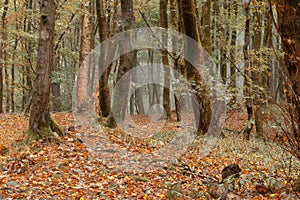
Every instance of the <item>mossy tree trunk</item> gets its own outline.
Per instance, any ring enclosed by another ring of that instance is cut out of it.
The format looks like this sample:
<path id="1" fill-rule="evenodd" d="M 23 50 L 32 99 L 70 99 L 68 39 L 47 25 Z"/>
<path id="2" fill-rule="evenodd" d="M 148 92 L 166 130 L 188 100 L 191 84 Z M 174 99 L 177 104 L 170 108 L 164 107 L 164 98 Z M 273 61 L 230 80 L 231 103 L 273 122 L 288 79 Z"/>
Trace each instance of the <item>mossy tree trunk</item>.
<path id="1" fill-rule="evenodd" d="M 37 140 L 43 138 L 52 138 L 58 136 L 56 135 L 62 136 L 63 132 L 59 126 L 51 119 L 50 112 L 50 97 L 51 75 L 51 69 L 53 62 L 53 56 L 54 34 L 55 22 L 56 6 L 54 0 L 42 0 L 40 4 L 40 30 L 38 50 L 38 56 L 36 70 L 36 78 L 34 83 L 35 85 L 33 98 L 29 121 L 29 127 L 27 133 L 27 137 L 25 141 L 28 143 L 33 140 Z"/>
<path id="2" fill-rule="evenodd" d="M 252 73 L 254 86 L 254 107 L 257 109 L 254 109 L 255 122 L 256 132 L 256 136 L 259 137 L 263 137 L 263 132 L 264 120 L 262 114 L 263 114 L 264 104 L 264 97 L 263 93 L 265 93 L 265 91 L 263 91 L 259 88 L 263 88 L 262 81 L 262 76 L 267 74 L 264 74 L 264 70 L 262 68 L 262 61 L 261 63 L 262 56 L 260 50 L 261 52 L 262 34 L 262 23 L 261 19 L 260 14 L 262 11 L 262 4 L 258 3 L 259 4 L 256 4 L 254 8 L 253 25 L 254 25 L 253 30 L 254 33 L 253 38 L 253 44 L 254 56 L 252 65 L 253 71 Z"/>

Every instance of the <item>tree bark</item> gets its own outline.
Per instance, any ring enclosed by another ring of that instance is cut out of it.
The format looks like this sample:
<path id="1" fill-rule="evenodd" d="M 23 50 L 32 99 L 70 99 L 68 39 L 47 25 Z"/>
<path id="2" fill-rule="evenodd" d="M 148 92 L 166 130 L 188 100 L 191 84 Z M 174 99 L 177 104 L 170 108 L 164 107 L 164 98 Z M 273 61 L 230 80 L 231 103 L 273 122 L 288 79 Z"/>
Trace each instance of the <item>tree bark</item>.
<path id="1" fill-rule="evenodd" d="M 81 40 L 79 56 L 79 63 L 80 65 L 78 71 L 77 83 L 77 87 L 76 106 L 77 112 L 84 112 L 88 110 L 87 105 L 87 99 L 89 99 L 90 91 L 89 92 L 90 78 L 90 62 L 89 53 L 90 55 L 92 48 L 91 34 L 92 27 L 91 29 L 92 24 L 91 7 L 91 0 L 88 0 L 88 2 L 82 4 L 82 7 L 85 11 L 82 16 L 81 33 Z"/>
<path id="2" fill-rule="evenodd" d="M 164 79 L 163 98 L 163 106 L 166 113 L 166 116 L 169 121 L 171 118 L 170 98 L 170 72 L 168 55 L 167 50 L 163 50 L 161 51 L 162 57 L 162 63 L 164 67 Z M 160 0 L 160 21 L 161 27 L 167 30 L 168 28 L 168 19 L 167 12 L 168 0 Z M 162 43 L 164 46 L 166 48 L 168 44 L 168 35 L 165 30 L 164 32 L 163 30 L 162 39 Z"/>
<path id="3" fill-rule="evenodd" d="M 173 29 L 178 31 L 178 30 L 182 29 L 180 27 L 178 16 L 179 14 L 176 5 L 176 1 L 174 0 L 170 0 L 170 21 Z M 180 104 L 181 94 L 177 93 L 177 94 L 178 95 L 174 94 L 175 104 L 175 108 L 177 121 L 181 121 L 181 106 Z M 174 62 L 174 69 L 177 73 L 174 74 L 175 77 L 173 78 L 177 79 L 179 78 L 179 74 L 181 74 L 181 68 L 179 62 L 179 56 L 178 58 L 176 54 L 173 54 L 173 58 L 176 58 L 172 61 Z M 178 39 L 176 35 L 173 35 L 172 38 L 173 51 L 176 52 L 178 47 Z"/>
<path id="4" fill-rule="evenodd" d="M 196 125 L 198 125 L 197 130 L 197 135 L 205 134 L 208 130 L 210 124 L 211 114 L 211 102 L 207 88 L 207 86 L 204 81 L 202 76 L 197 69 L 200 66 L 201 60 L 201 54 L 199 45 L 200 43 L 200 39 L 198 30 L 198 26 L 196 18 L 195 6 L 194 0 L 190 0 L 184 1 L 184 3 L 179 0 L 178 5 L 182 7 L 183 15 L 183 22 L 184 26 L 185 34 L 194 40 L 194 42 L 187 40 L 185 48 L 185 56 L 186 60 L 193 61 L 193 63 L 197 63 L 199 66 L 192 66 L 191 62 L 186 62 L 185 65 L 187 69 L 187 76 L 188 80 L 193 82 L 192 87 L 195 91 L 196 99 L 193 100 L 194 112 L 196 121 Z"/>
<path id="5" fill-rule="evenodd" d="M 110 113 L 110 95 L 108 81 L 110 69 L 111 68 L 107 66 L 108 62 L 107 64 L 108 55 L 107 55 L 109 47 L 105 46 L 103 42 L 107 39 L 108 35 L 108 27 L 107 18 L 105 15 L 104 4 L 103 0 L 97 0 L 96 2 L 97 16 L 97 22 L 99 27 L 98 31 L 101 44 L 102 42 L 102 47 L 100 51 L 100 65 L 102 65 L 102 67 L 106 67 L 99 80 L 99 98 L 100 116 L 104 117 L 108 117 Z"/>
<path id="6" fill-rule="evenodd" d="M 2 39 L 0 47 L 0 61 L 1 59 L 0 68 L 0 113 L 3 113 L 3 68 L 5 71 L 5 80 L 7 85 L 7 53 L 6 49 L 7 31 L 6 32 L 7 24 L 7 17 L 8 6 L 9 0 L 5 0 L 4 3 L 4 7 L 2 17 L 2 32 L 1 39 Z M 6 105 L 6 112 L 7 110 L 7 106 L 9 106 L 10 105 Z M 6 90 L 9 90 L 7 87 Z"/>
<path id="7" fill-rule="evenodd" d="M 24 65 L 23 80 L 23 92 L 22 107 L 24 111 L 25 114 L 29 114 L 31 106 L 32 102 L 33 85 L 32 81 L 33 77 L 33 74 L 31 69 L 33 68 L 33 54 L 32 54 L 34 50 L 32 40 L 31 42 L 30 40 L 26 42 L 26 51 L 27 53 L 25 57 L 27 62 L 25 66 Z M 24 31 L 25 31 L 30 34 L 32 30 L 32 25 L 33 21 L 32 21 L 31 17 L 33 10 L 33 0 L 27 0 L 26 3 L 26 8 L 28 9 L 29 15 L 30 16 L 25 17 L 24 22 Z"/>
<path id="8" fill-rule="evenodd" d="M 201 41 L 202 47 L 206 50 L 209 55 L 212 55 L 211 35 L 211 0 L 205 0 L 207 1 L 203 2 L 202 6 L 201 23 L 203 36 L 201 37 Z"/>
<path id="9" fill-rule="evenodd" d="M 121 55 L 120 58 L 120 65 L 119 70 L 117 76 L 117 81 L 118 87 L 115 92 L 115 95 L 113 101 L 112 112 L 109 117 L 107 121 L 107 125 L 112 128 L 116 127 L 117 123 L 116 119 L 118 119 L 120 123 L 123 123 L 125 119 L 126 109 L 128 102 L 129 87 L 130 81 L 130 77 L 124 78 L 125 74 L 130 71 L 133 65 L 134 61 L 134 56 L 133 52 L 129 52 Z M 133 11 L 133 0 L 121 0 L 122 25 L 123 31 L 128 31 L 131 27 L 134 20 Z M 125 32 L 124 37 L 122 41 L 120 41 L 119 48 L 119 52 L 126 52 L 126 49 L 132 49 L 131 44 L 131 37 L 129 32 Z"/>
<path id="10" fill-rule="evenodd" d="M 234 28 L 232 31 L 230 45 L 231 43 L 230 54 L 230 78 L 231 76 L 230 83 L 230 88 L 236 98 L 237 93 L 236 86 L 236 78 L 237 80 L 236 73 L 236 46 L 237 32 L 237 28 Z M 238 8 L 238 4 L 237 0 L 234 0 L 233 2 L 231 11 L 229 13 L 231 17 L 232 19 L 233 17 L 233 24 L 231 24 L 235 27 L 237 26 Z M 235 104 L 235 101 L 234 102 Z"/>
<path id="11" fill-rule="evenodd" d="M 249 55 L 250 35 L 250 22 L 251 18 L 250 13 L 250 9 L 248 5 L 245 9 L 246 16 L 245 27 L 245 33 L 243 50 L 244 58 L 244 65 L 245 63 L 244 70 L 244 78 L 245 76 L 244 82 L 246 101 L 246 105 L 248 120 L 245 126 L 244 130 L 243 130 L 247 140 L 251 139 L 250 138 L 250 134 L 253 128 L 254 124 L 253 108 L 252 87 L 251 73 L 249 59 Z"/>
<path id="12" fill-rule="evenodd" d="M 263 93 L 266 91 L 263 91 L 259 88 L 263 88 L 262 82 L 262 78 L 264 73 L 264 71 L 262 68 L 260 48 L 261 48 L 262 24 L 260 14 L 262 12 L 262 8 L 260 3 L 255 4 L 255 8 L 253 20 L 254 27 L 253 28 L 254 35 L 253 40 L 253 44 L 254 56 L 252 66 L 253 70 L 253 83 L 255 84 L 253 88 L 254 88 L 254 108 L 255 106 L 254 112 L 255 120 L 256 136 L 261 137 L 263 136 L 263 130 L 264 120 L 262 115 L 263 109 Z"/>
<path id="13" fill-rule="evenodd" d="M 38 50 L 38 56 L 36 70 L 35 88 L 32 102 L 32 106 L 30 114 L 29 123 L 29 127 L 27 137 L 25 141 L 28 142 L 42 138 L 52 138 L 58 135 L 62 136 L 63 132 L 59 126 L 51 119 L 50 112 L 50 97 L 51 75 L 51 69 L 53 62 L 54 33 L 55 31 L 55 22 L 56 6 L 54 0 L 42 0 L 40 4 L 40 30 Z"/>
<path id="14" fill-rule="evenodd" d="M 282 45 L 284 53 L 284 57 L 285 65 L 287 69 L 288 73 L 288 78 L 289 82 L 287 88 L 287 92 L 286 93 L 288 102 L 293 105 L 293 109 L 295 110 L 294 116 L 297 124 L 300 125 L 300 62 L 300 0 L 278 0 L 277 3 L 277 8 L 279 29 L 281 36 Z M 295 130 L 294 134 L 295 138 L 300 139 L 300 132 Z"/>

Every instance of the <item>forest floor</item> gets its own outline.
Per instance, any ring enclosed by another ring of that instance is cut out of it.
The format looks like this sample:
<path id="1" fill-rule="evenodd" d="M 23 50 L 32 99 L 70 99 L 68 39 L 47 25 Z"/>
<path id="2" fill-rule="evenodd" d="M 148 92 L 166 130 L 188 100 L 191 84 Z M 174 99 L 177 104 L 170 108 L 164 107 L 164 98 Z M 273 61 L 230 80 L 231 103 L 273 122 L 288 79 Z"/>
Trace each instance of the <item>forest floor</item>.
<path id="1" fill-rule="evenodd" d="M 137 132 L 131 131 L 139 127 L 130 126 L 127 132 L 132 134 L 125 134 L 118 129 L 100 131 L 96 133 L 86 127 L 76 127 L 72 113 L 57 113 L 52 116 L 68 133 L 59 143 L 38 141 L 29 146 L 23 144 L 28 122 L 28 118 L 15 114 L 0 115 L 0 199 L 139 199 L 213 199 L 211 195 L 218 193 L 218 186 L 222 185 L 231 196 L 226 199 L 296 199 L 297 195 L 292 190 L 291 183 L 298 175 L 300 163 L 272 141 L 267 141 L 251 137 L 250 141 L 245 140 L 243 136 L 235 132 L 225 132 L 226 137 L 215 140 L 207 140 L 203 138 L 197 138 L 189 147 L 181 146 L 182 151 L 176 151 L 173 145 L 167 145 L 172 139 L 172 134 L 179 132 L 181 127 L 175 121 L 162 125 L 151 123 L 146 116 L 133 116 L 134 123 L 151 134 L 146 137 L 136 137 Z M 226 127 L 231 130 L 241 130 L 246 120 L 246 113 L 234 112 L 226 122 Z M 227 166 L 234 163 L 238 164 L 241 169 L 240 176 L 218 185 L 222 180 L 222 170 Z M 158 132 L 153 131 L 158 127 L 162 130 Z M 163 147 L 168 147 L 166 151 L 160 151 Z M 151 161 L 158 161 L 154 165 Z"/>

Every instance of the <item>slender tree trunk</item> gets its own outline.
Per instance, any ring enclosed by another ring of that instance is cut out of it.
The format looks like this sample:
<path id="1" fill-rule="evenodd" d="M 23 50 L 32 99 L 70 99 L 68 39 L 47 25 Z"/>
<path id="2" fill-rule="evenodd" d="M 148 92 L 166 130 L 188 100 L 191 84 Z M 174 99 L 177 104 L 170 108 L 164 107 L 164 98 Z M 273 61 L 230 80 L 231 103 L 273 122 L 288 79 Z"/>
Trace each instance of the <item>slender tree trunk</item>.
<path id="1" fill-rule="evenodd" d="M 221 33 L 220 37 L 222 42 L 219 43 L 221 43 L 220 50 L 220 73 L 224 84 L 227 84 L 227 71 L 228 73 L 227 64 L 227 55 L 228 49 L 229 33 L 229 29 L 223 27 L 223 24 L 220 24 L 219 31 L 217 31 Z M 220 16 L 219 14 L 219 19 L 221 22 L 221 23 L 223 22 L 223 18 L 228 18 L 228 4 L 229 4 L 228 0 L 224 0 L 220 2 L 219 3 L 223 4 L 223 8 L 221 14 Z M 229 24 L 226 20 L 225 25 L 225 27 L 229 27 Z"/>
<path id="2" fill-rule="evenodd" d="M 177 13 L 176 1 L 174 0 L 170 0 L 170 20 L 172 27 L 174 30 L 178 30 L 180 29 L 178 21 L 179 21 L 178 18 L 179 18 Z M 181 107 L 180 103 L 181 95 L 179 92 L 175 92 L 174 96 L 175 102 L 175 109 L 177 121 L 181 121 Z M 176 58 L 173 60 L 174 64 L 174 69 L 176 73 L 174 75 L 175 77 L 173 78 L 178 79 L 180 79 L 179 74 L 181 74 L 181 71 L 178 59 L 177 55 L 173 54 L 173 58 Z M 176 52 L 178 47 L 178 39 L 175 34 L 172 38 L 173 51 Z M 182 75 L 184 75 L 183 73 Z"/>
<path id="3" fill-rule="evenodd" d="M 251 74 L 249 58 L 249 54 L 250 36 L 250 22 L 251 18 L 250 13 L 250 9 L 248 5 L 245 9 L 246 14 L 245 29 L 245 33 L 243 50 L 244 56 L 244 73 L 245 77 L 244 82 L 246 101 L 246 105 L 248 120 L 245 126 L 244 131 L 247 140 L 251 139 L 250 138 L 250 134 L 253 128 L 254 124 L 253 107 L 252 88 Z"/>
<path id="4" fill-rule="evenodd" d="M 33 57 L 32 53 L 33 51 L 33 47 L 32 40 L 31 42 L 30 40 L 26 42 L 26 52 L 27 50 L 26 59 L 27 62 L 24 68 L 23 77 L 24 77 L 23 90 L 23 105 L 24 113 L 27 114 L 29 113 L 31 106 L 32 100 L 33 86 L 32 82 L 33 76 L 32 72 L 33 64 Z M 29 15 L 30 16 L 25 17 L 24 22 L 24 31 L 28 32 L 29 34 L 32 30 L 32 23 L 33 23 L 31 18 L 33 10 L 33 0 L 27 0 L 26 3 L 26 8 L 28 9 Z"/>
<path id="5" fill-rule="evenodd" d="M 2 33 L 1 40 L 2 38 L 0 49 L 1 47 L 1 51 L 0 53 L 1 55 L 0 60 L 1 58 L 0 71 L 0 99 L 1 97 L 0 104 L 0 113 L 4 112 L 3 111 L 2 109 L 3 103 L 3 68 L 5 73 L 6 94 L 6 112 L 9 112 L 9 104 L 10 102 L 8 101 L 10 96 L 9 87 L 8 76 L 7 53 L 7 21 L 7 16 L 9 0 L 5 0 L 4 3 L 4 7 L 2 17 Z"/>
<path id="6" fill-rule="evenodd" d="M 98 31 L 100 39 L 101 44 L 102 42 L 102 47 L 100 51 L 100 65 L 104 65 L 102 67 L 106 67 L 103 73 L 101 70 L 102 74 L 102 75 L 99 80 L 99 104 L 102 118 L 103 117 L 108 117 L 108 116 L 110 112 L 110 97 L 108 81 L 110 67 L 107 67 L 107 63 L 108 55 L 107 55 L 109 46 L 108 48 L 106 45 L 105 47 L 103 42 L 107 39 L 108 35 L 108 27 L 107 18 L 105 15 L 104 4 L 103 0 L 97 0 L 96 2 L 97 16 L 97 22 L 99 27 Z"/>
<path id="7" fill-rule="evenodd" d="M 112 113 L 110 115 L 107 122 L 108 126 L 112 128 L 117 126 L 116 119 L 123 123 L 125 119 L 126 109 L 128 101 L 129 86 L 130 82 L 130 77 L 126 78 L 123 78 L 126 73 L 130 71 L 133 65 L 134 61 L 134 53 L 130 52 L 120 56 L 120 65 L 119 70 L 117 76 L 117 81 L 118 87 L 115 92 L 115 95 L 113 101 Z M 128 31 L 131 27 L 134 20 L 133 11 L 133 0 L 121 0 L 122 25 L 124 31 Z M 126 49 L 131 49 L 131 37 L 129 32 L 126 32 L 122 41 L 120 41 L 119 48 L 119 52 L 125 52 Z"/>
<path id="8" fill-rule="evenodd" d="M 138 114 L 145 114 L 145 111 L 143 101 L 143 96 L 142 92 L 143 88 L 136 88 L 134 92 L 134 105 L 136 108 L 137 115 Z M 133 73 L 131 77 L 132 81 L 131 79 L 132 82 L 137 84 L 138 82 L 138 77 L 137 70 L 133 70 Z M 137 65 L 137 50 L 135 50 L 134 53 L 134 62 L 133 67 L 136 67 Z"/>
<path id="9" fill-rule="evenodd" d="M 167 116 L 166 116 L 168 120 L 171 119 L 170 97 L 170 72 L 169 63 L 168 54 L 166 50 L 162 50 L 161 52 L 162 56 L 162 61 L 164 68 L 164 79 L 163 98 L 163 106 Z M 168 0 L 160 0 L 160 19 L 161 27 L 165 29 L 168 29 L 168 19 L 167 12 Z M 167 47 L 168 43 L 168 35 L 164 30 L 162 37 L 162 44 L 165 46 L 163 47 Z"/>
<path id="10" fill-rule="evenodd" d="M 202 47 L 206 50 L 209 55 L 212 55 L 211 35 L 211 0 L 206 0 L 202 5 L 202 13 L 201 22 L 203 37 L 201 37 L 201 41 Z"/>
<path id="11" fill-rule="evenodd" d="M 238 95 L 237 94 L 236 87 L 236 65 L 236 47 L 237 33 L 237 29 L 235 28 L 233 28 L 231 36 L 230 60 L 230 78 L 231 76 L 230 83 L 230 88 L 233 93 L 234 91 L 234 96 Z M 231 11 L 229 12 L 231 17 L 232 19 L 233 17 L 233 24 L 231 24 L 235 27 L 237 26 L 238 8 L 238 4 L 237 0 L 234 0 L 232 4 L 232 12 Z M 233 12 L 233 16 L 232 14 Z M 235 104 L 235 101 L 234 102 Z"/>
<path id="12" fill-rule="evenodd" d="M 262 24 L 260 14 L 262 12 L 261 7 L 259 2 L 255 6 L 254 18 L 253 22 L 254 39 L 253 44 L 254 56 L 252 66 L 253 70 L 253 83 L 255 84 L 254 91 L 254 105 L 255 107 L 254 112 L 255 120 L 256 134 L 259 138 L 263 136 L 263 130 L 264 120 L 262 115 L 263 109 L 263 100 L 264 102 L 263 95 L 264 91 L 261 91 L 260 88 L 263 88 L 262 82 L 262 78 L 264 73 L 262 69 L 261 60 L 261 52 L 260 54 L 261 42 Z"/>
<path id="13" fill-rule="evenodd" d="M 63 131 L 61 129 L 52 119 L 50 115 L 50 97 L 51 75 L 51 69 L 53 62 L 54 33 L 55 31 L 55 22 L 56 6 L 54 0 L 42 0 L 40 4 L 40 30 L 38 50 L 38 54 L 36 70 L 36 76 L 34 93 L 32 102 L 32 106 L 30 114 L 28 134 L 26 140 L 27 143 L 40 138 L 52 138 L 56 136 L 54 132 L 59 135 L 63 135 Z"/>
<path id="14" fill-rule="evenodd" d="M 14 50 L 12 57 L 11 75 L 11 111 L 14 112 L 15 112 L 15 97 L 14 99 L 15 93 L 15 65 L 14 61 L 17 48 L 18 43 L 18 39 L 17 36 L 14 43 L 14 47 L 13 50 L 14 48 L 13 52 Z"/>
<path id="15" fill-rule="evenodd" d="M 90 76 L 90 61 L 89 54 L 91 53 L 92 47 L 91 35 L 92 27 L 91 29 L 92 24 L 91 7 L 91 0 L 88 0 L 88 4 L 82 4 L 83 7 L 86 12 L 83 12 L 82 18 L 81 31 L 81 38 L 79 62 L 80 66 L 79 67 L 77 81 L 77 92 L 76 101 L 77 105 L 76 106 L 77 112 L 82 112 L 86 111 L 87 101 L 89 98 L 90 92 L 89 94 Z"/>

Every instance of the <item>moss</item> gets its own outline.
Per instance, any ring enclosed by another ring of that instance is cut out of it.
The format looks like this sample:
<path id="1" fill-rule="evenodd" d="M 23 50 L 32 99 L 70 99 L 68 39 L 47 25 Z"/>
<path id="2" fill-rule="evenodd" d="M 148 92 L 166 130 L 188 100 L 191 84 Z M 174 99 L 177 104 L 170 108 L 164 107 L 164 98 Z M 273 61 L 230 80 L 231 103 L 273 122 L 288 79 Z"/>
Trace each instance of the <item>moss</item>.
<path id="1" fill-rule="evenodd" d="M 113 116 L 110 116 L 106 122 L 105 126 L 111 128 L 116 128 L 117 126 L 117 124 Z"/>
<path id="2" fill-rule="evenodd" d="M 50 119 L 50 127 L 53 132 L 55 132 L 60 136 L 64 136 L 64 133 L 61 127 L 51 118 Z"/>
<path id="3" fill-rule="evenodd" d="M 31 142 L 40 140 L 41 139 L 51 141 L 54 139 L 56 140 L 57 138 L 57 136 L 64 136 L 64 133 L 60 126 L 49 116 L 46 120 L 49 122 L 45 123 L 42 123 L 38 128 L 34 129 L 30 127 L 28 128 L 27 133 L 27 137 L 26 137 L 24 142 L 27 144 L 31 143 Z"/>
<path id="4" fill-rule="evenodd" d="M 27 137 L 25 139 L 25 143 L 28 144 L 32 142 L 37 141 L 40 139 L 55 137 L 55 136 L 51 130 L 50 127 L 44 126 L 40 127 L 39 129 L 35 129 L 29 128 L 27 132 Z"/>

